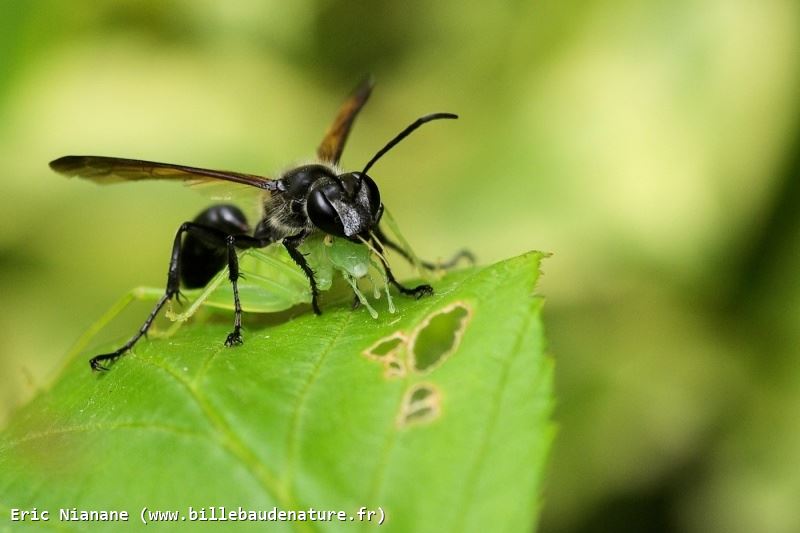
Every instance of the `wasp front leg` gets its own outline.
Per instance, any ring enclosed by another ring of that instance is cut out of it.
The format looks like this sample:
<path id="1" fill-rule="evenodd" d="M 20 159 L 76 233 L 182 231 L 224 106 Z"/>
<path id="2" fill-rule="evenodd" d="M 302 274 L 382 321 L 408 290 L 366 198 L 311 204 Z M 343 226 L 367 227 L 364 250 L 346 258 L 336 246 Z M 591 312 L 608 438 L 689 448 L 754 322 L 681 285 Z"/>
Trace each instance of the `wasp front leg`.
<path id="1" fill-rule="evenodd" d="M 301 269 L 309 280 L 312 297 L 312 306 L 313 312 L 317 315 L 321 315 L 321 311 L 318 304 L 318 295 L 319 293 L 314 272 L 308 264 L 303 254 L 298 249 L 303 240 L 307 236 L 304 232 L 296 235 L 284 238 L 282 243 L 292 259 Z"/>
<path id="2" fill-rule="evenodd" d="M 377 239 L 372 239 L 372 243 L 377 251 L 385 271 L 389 283 L 396 287 L 400 293 L 414 297 L 418 299 L 424 296 L 428 296 L 433 295 L 433 289 L 431 285 L 427 284 L 422 284 L 412 288 L 407 287 L 399 283 L 396 279 L 385 257 L 383 244 Z"/>

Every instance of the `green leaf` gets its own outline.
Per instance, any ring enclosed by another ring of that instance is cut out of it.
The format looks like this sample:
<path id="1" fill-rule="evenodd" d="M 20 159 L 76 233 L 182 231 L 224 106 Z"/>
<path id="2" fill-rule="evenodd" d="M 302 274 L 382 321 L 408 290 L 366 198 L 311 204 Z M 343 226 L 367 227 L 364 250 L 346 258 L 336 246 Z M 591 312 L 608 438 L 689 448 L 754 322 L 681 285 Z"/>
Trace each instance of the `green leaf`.
<path id="1" fill-rule="evenodd" d="M 543 465 L 552 437 L 552 362 L 545 356 L 540 314 L 542 299 L 532 295 L 542 254 L 530 253 L 492 266 L 452 273 L 435 283 L 436 295 L 418 300 L 397 297 L 398 312 L 390 315 L 382 298 L 377 321 L 363 309 L 351 310 L 348 303 L 325 306 L 321 318 L 311 314 L 258 326 L 259 315 L 245 314 L 245 345 L 231 349 L 222 346 L 233 320 L 188 323 L 172 337 L 143 341 L 104 374 L 91 373 L 86 352 L 69 362 L 54 384 L 17 413 L 0 437 L 0 518 L 8 525 L 12 509 L 49 511 L 49 521 L 32 524 L 58 530 L 85 530 L 87 523 L 59 521 L 59 509 L 128 511 L 132 525 L 139 523 L 141 509 L 178 511 L 188 519 L 188 510 L 222 506 L 229 510 L 342 510 L 354 521 L 279 522 L 266 525 L 281 530 L 362 530 L 376 527 L 378 518 L 359 523 L 358 511 L 362 506 L 385 514 L 385 531 L 531 531 L 536 519 Z M 93 523 L 90 530 L 118 530 L 120 523 Z M 171 529 L 192 524 L 188 521 L 169 524 Z M 248 524 L 261 531 L 266 524 Z"/>

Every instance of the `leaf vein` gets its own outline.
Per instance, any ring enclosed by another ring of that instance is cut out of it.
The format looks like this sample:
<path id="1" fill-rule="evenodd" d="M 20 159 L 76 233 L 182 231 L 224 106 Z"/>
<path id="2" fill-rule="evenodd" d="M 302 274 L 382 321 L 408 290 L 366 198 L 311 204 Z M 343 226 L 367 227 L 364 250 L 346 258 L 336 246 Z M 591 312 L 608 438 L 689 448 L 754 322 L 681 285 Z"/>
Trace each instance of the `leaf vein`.
<path id="1" fill-rule="evenodd" d="M 297 507 L 288 492 L 283 490 L 275 476 L 250 448 L 234 433 L 224 418 L 213 406 L 207 398 L 191 383 L 175 372 L 169 367 L 149 359 L 137 358 L 137 360 L 160 369 L 170 376 L 188 392 L 189 396 L 197 405 L 220 437 L 218 443 L 242 464 L 249 473 L 254 476 L 265 491 L 284 509 L 293 509 Z M 299 522 L 292 522 L 293 526 L 297 529 L 309 529 L 307 525 Z"/>
<path id="2" fill-rule="evenodd" d="M 525 336 L 529 329 L 533 316 L 533 312 L 528 312 L 512 347 L 511 352 L 504 362 L 492 406 L 487 423 L 483 426 L 485 430 L 474 462 L 468 473 L 466 483 L 464 483 L 462 491 L 461 504 L 455 507 L 461 509 L 469 509 L 470 507 L 468 503 L 479 473 L 486 458 L 490 438 L 494 431 L 512 365 L 518 356 Z M 452 531 L 463 531 L 463 522 L 466 518 L 466 513 L 458 513 Z"/>
<path id="3" fill-rule="evenodd" d="M 77 433 L 95 431 L 111 431 L 121 429 L 137 429 L 159 431 L 175 434 L 181 436 L 188 436 L 200 438 L 209 436 L 205 433 L 192 431 L 178 426 L 158 425 L 158 424 L 134 422 L 122 423 L 108 424 L 97 423 L 95 424 L 84 424 L 64 427 L 29 433 L 18 439 L 6 441 L 0 449 L 0 452 L 4 452 L 12 448 L 24 443 L 53 436 L 61 435 L 71 433 Z"/>
<path id="4" fill-rule="evenodd" d="M 207 372 L 212 360 L 216 358 L 226 347 L 224 344 L 214 351 L 204 360 L 203 364 L 196 374 L 193 378 L 191 383 L 193 387 L 197 385 L 202 378 Z"/>
<path id="5" fill-rule="evenodd" d="M 301 416 L 308 397 L 309 392 L 317 378 L 321 367 L 324 361 L 336 345 L 349 324 L 353 313 L 352 311 L 346 313 L 345 319 L 342 321 L 340 326 L 328 344 L 321 352 L 305 384 L 291 415 L 290 426 L 289 432 L 287 436 L 287 451 L 286 470 L 284 477 L 288 492 L 292 493 L 292 475 L 294 471 L 295 458 L 297 454 L 298 442 L 298 435 L 300 426 Z"/>

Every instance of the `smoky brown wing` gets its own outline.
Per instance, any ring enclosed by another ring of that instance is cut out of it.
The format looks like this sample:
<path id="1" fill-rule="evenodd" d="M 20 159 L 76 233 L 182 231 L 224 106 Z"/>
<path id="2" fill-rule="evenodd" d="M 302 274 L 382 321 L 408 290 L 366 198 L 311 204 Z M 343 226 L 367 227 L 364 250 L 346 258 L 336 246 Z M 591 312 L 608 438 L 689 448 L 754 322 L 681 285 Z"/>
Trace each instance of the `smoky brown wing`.
<path id="1" fill-rule="evenodd" d="M 334 121 L 329 128 L 317 150 L 317 156 L 322 160 L 329 163 L 338 164 L 352 125 L 357 115 L 368 99 L 374 85 L 374 80 L 370 77 L 361 82 L 341 106 Z"/>
<path id="2" fill-rule="evenodd" d="M 278 182 L 261 176 L 225 171 L 205 169 L 180 165 L 122 158 L 95 156 L 65 156 L 50 162 L 50 167 L 61 174 L 71 177 L 78 176 L 102 184 L 154 179 L 183 181 L 192 184 L 204 183 L 219 180 L 232 182 L 268 190 L 275 190 Z"/>

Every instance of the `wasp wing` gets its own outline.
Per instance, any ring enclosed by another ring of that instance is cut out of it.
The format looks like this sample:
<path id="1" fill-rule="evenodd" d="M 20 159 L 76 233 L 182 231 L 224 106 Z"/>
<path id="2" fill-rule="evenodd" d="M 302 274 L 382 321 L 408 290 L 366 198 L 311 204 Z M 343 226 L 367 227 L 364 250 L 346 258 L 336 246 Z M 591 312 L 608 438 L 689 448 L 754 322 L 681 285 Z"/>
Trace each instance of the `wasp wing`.
<path id="1" fill-rule="evenodd" d="M 329 163 L 338 164 L 352 125 L 357 115 L 368 99 L 374 85 L 374 80 L 370 77 L 360 83 L 340 108 L 334 121 L 329 128 L 317 150 L 317 156 L 322 160 Z"/>
<path id="2" fill-rule="evenodd" d="M 69 177 L 78 176 L 102 184 L 155 179 L 184 181 L 193 184 L 202 184 L 218 180 L 227 181 L 271 191 L 277 189 L 277 181 L 255 175 L 234 172 L 205 169 L 180 165 L 114 157 L 90 156 L 65 156 L 50 162 L 50 168 Z"/>

